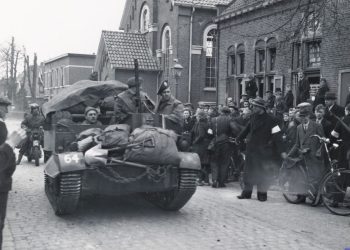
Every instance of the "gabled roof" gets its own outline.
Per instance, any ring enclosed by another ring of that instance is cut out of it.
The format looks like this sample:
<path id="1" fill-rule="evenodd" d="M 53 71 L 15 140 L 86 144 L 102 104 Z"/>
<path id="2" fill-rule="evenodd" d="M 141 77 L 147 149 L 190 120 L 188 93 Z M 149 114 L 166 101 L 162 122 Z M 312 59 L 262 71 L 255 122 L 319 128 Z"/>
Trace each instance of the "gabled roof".
<path id="1" fill-rule="evenodd" d="M 201 8 L 216 8 L 216 5 L 228 5 L 233 0 L 173 0 L 175 6 L 176 5 L 193 6 Z"/>
<path id="2" fill-rule="evenodd" d="M 247 13 L 255 10 L 273 5 L 284 0 L 237 0 L 233 2 L 215 19 L 216 22 L 228 19 Z"/>
<path id="3" fill-rule="evenodd" d="M 113 31 L 102 31 L 102 38 L 105 44 L 106 49 L 111 64 L 114 68 L 127 69 L 134 69 L 134 59 L 138 59 L 139 67 L 140 70 L 145 70 L 158 71 L 159 69 L 158 65 L 155 59 L 152 55 L 148 44 L 144 34 L 136 33 L 128 33 Z"/>

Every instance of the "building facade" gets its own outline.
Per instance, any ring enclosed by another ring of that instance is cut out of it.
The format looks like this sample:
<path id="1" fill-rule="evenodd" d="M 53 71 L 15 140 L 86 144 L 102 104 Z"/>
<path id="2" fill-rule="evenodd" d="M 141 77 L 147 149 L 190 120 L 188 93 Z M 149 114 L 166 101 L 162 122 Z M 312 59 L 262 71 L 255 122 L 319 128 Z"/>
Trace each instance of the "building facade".
<path id="1" fill-rule="evenodd" d="M 67 54 L 62 55 L 44 62 L 43 71 L 43 77 L 44 85 L 45 97 L 50 99 L 62 89 L 68 86 L 73 84 L 78 81 L 83 80 L 88 80 L 93 70 L 95 62 L 96 55 L 67 53 Z"/>
<path id="2" fill-rule="evenodd" d="M 218 27 L 219 52 L 217 60 L 219 61 L 218 80 L 218 102 L 224 104 L 228 97 L 233 97 L 237 102 L 245 91 L 245 85 L 249 75 L 254 75 L 258 86 L 258 95 L 264 97 L 267 90 L 273 91 L 277 88 L 285 89 L 286 85 L 291 86 L 296 97 L 297 93 L 297 85 L 301 71 L 311 87 L 311 97 L 316 93 L 321 78 L 325 78 L 331 91 L 337 93 L 339 103 L 344 104 L 350 83 L 350 47 L 346 45 L 350 37 L 349 29 L 343 29 L 341 33 L 335 28 L 330 8 L 321 9 L 320 4 L 309 5 L 308 1 L 270 0 L 235 0 L 227 8 L 220 12 L 215 21 Z M 341 18 L 340 22 L 345 26 L 350 23 L 349 13 L 350 7 L 346 1 L 339 1 L 338 11 Z"/>
<path id="3" fill-rule="evenodd" d="M 144 34 L 147 40 L 152 56 L 156 59 L 160 69 L 159 82 L 167 80 L 171 83 L 173 94 L 179 99 L 184 102 L 190 102 L 196 105 L 199 101 L 211 103 L 215 103 L 217 98 L 217 69 L 218 63 L 216 58 L 217 50 L 217 25 L 213 22 L 213 18 L 217 16 L 217 7 L 222 5 L 226 6 L 231 0 L 167 0 L 163 1 L 155 0 L 132 0 L 126 2 L 120 28 L 126 32 L 139 33 Z M 176 63 L 184 67 L 181 73 L 181 77 L 176 78 L 173 70 Z"/>
<path id="4" fill-rule="evenodd" d="M 98 73 L 98 80 L 102 81 L 109 80 L 117 80 L 126 83 L 129 78 L 135 76 L 135 64 L 134 59 L 138 59 L 139 77 L 143 78 L 144 82 L 142 86 L 143 91 L 147 92 L 152 99 L 156 101 L 156 93 L 158 84 L 159 68 L 156 60 L 151 53 L 145 35 L 140 33 L 132 33 L 112 31 L 102 31 L 101 39 L 99 45 L 94 71 Z"/>

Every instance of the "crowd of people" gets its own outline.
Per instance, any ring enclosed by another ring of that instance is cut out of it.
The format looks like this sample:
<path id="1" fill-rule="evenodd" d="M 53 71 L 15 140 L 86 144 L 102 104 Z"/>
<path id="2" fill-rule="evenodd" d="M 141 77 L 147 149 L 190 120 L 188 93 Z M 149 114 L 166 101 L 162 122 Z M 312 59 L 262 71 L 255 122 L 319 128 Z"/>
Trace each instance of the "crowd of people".
<path id="1" fill-rule="evenodd" d="M 341 167 L 349 169 L 350 151 L 350 97 L 345 107 L 338 106 L 336 94 L 330 92 L 325 80 L 321 78 L 321 83 L 313 102 L 310 98 L 310 93 L 302 92 L 298 99 L 299 103 L 294 105 L 294 96 L 290 86 L 286 87 L 285 95 L 282 95 L 281 89 L 277 88 L 274 93 L 267 90 L 265 100 L 255 95 L 254 85 L 248 85 L 246 91 L 239 103 L 234 103 L 230 97 L 226 106 L 215 106 L 203 105 L 194 110 L 191 104 L 185 104 L 183 129 L 185 133 L 189 134 L 191 139 L 191 151 L 196 153 L 200 156 L 202 167 L 201 175 L 198 181 L 198 185 L 210 185 L 215 188 L 220 187 L 225 187 L 225 183 L 228 179 L 229 167 L 234 168 L 234 178 L 243 172 L 244 189 L 239 199 L 251 198 L 253 185 L 257 185 L 258 200 L 263 201 L 267 200 L 267 191 L 272 181 L 285 158 L 295 156 L 304 150 L 305 159 L 311 173 L 311 180 L 316 183 L 320 178 L 325 170 L 326 158 L 319 141 L 309 136 L 316 134 L 320 136 L 330 138 L 331 141 L 341 140 L 340 149 L 336 152 L 332 152 L 331 157 L 338 160 Z M 245 154 L 245 160 L 243 165 L 240 151 Z M 208 179 L 211 172 L 211 180 Z"/>

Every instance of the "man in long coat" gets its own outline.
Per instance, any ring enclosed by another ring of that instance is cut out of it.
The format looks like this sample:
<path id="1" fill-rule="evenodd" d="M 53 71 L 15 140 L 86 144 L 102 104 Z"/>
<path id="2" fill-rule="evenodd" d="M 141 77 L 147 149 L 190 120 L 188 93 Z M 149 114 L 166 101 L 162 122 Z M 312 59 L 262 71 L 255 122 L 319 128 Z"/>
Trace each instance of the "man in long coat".
<path id="1" fill-rule="evenodd" d="M 4 222 L 6 214 L 6 210 L 8 197 L 8 193 L 11 189 L 12 183 L 12 175 L 15 170 L 16 166 L 16 159 L 13 150 L 5 141 L 7 138 L 7 129 L 4 121 L 6 113 L 8 112 L 7 107 L 11 103 L 5 98 L 0 96 L 0 163 L 1 161 L 0 168 L 0 250 L 2 243 L 2 233 L 4 226 Z"/>
<path id="2" fill-rule="evenodd" d="M 232 126 L 230 114 L 230 109 L 227 107 L 222 107 L 221 111 L 219 116 L 211 118 L 209 134 L 210 134 L 214 137 L 212 142 L 214 146 L 212 150 L 211 159 L 212 181 L 213 181 L 212 187 L 216 188 L 219 187 L 225 187 L 224 183 L 227 178 L 227 170 L 229 165 L 232 148 L 230 143 L 229 138 L 232 134 L 233 127 Z"/>
<path id="3" fill-rule="evenodd" d="M 341 118 L 345 115 L 344 108 L 336 104 L 336 94 L 332 92 L 328 92 L 325 94 L 325 98 L 326 110 L 324 118 L 331 122 L 332 126 L 332 129 L 334 129 L 338 121 L 332 114 L 336 115 L 337 117 Z"/>
<path id="4" fill-rule="evenodd" d="M 273 174 L 274 168 L 279 166 L 280 162 L 280 156 L 284 158 L 286 157 L 286 153 L 284 151 L 281 130 L 276 119 L 270 115 L 266 113 L 264 100 L 260 98 L 256 98 L 251 103 L 253 107 L 253 113 L 248 124 L 240 134 L 237 139 L 241 141 L 246 138 L 246 162 L 243 176 L 244 188 L 241 195 L 236 198 L 243 199 L 250 199 L 252 194 L 253 186 L 257 184 L 257 197 L 259 201 L 267 201 L 267 193 L 271 180 Z"/>
<path id="5" fill-rule="evenodd" d="M 160 99 L 156 107 L 155 112 L 155 113 L 164 115 L 165 120 L 167 129 L 171 129 L 178 133 L 182 133 L 183 119 L 183 114 L 184 106 L 181 101 L 180 101 L 176 99 L 172 96 L 170 86 L 167 81 L 163 81 L 159 88 L 158 93 L 157 93 L 160 97 Z"/>

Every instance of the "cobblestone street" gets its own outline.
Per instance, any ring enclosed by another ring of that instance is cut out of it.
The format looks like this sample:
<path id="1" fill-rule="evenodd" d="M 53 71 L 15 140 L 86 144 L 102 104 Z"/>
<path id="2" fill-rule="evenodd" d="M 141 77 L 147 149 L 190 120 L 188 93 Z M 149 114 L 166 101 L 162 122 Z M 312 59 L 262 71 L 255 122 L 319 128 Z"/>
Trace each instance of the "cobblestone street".
<path id="1" fill-rule="evenodd" d="M 255 194 L 251 200 L 239 200 L 235 197 L 241 192 L 238 183 L 229 184 L 227 188 L 221 189 L 215 189 L 206 186 L 198 188 L 196 193 L 187 205 L 178 212 L 165 212 L 151 205 L 138 195 L 118 197 L 89 197 L 81 200 L 79 207 L 75 214 L 61 217 L 55 216 L 44 191 L 44 163 L 37 167 L 23 159 L 22 165 L 18 166 L 14 176 L 13 190 L 10 192 L 4 236 L 4 243 L 3 250 L 19 250 L 26 249 L 30 250 L 53 249 L 85 250 L 102 249 L 106 250 L 119 249 L 152 249 L 156 250 L 169 249 L 305 249 L 344 249 L 350 246 L 350 218 L 332 215 L 322 206 L 314 208 L 308 205 L 296 205 L 288 204 L 277 190 L 269 193 L 268 201 L 264 203 L 257 201 Z M 14 129 L 18 122 L 10 119 L 7 123 L 9 130 Z"/>

